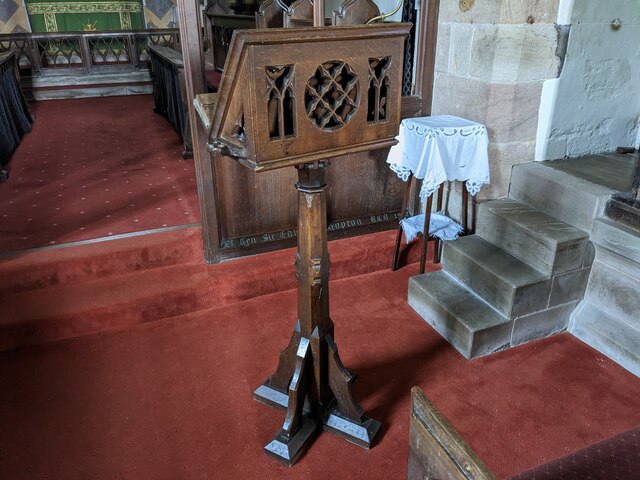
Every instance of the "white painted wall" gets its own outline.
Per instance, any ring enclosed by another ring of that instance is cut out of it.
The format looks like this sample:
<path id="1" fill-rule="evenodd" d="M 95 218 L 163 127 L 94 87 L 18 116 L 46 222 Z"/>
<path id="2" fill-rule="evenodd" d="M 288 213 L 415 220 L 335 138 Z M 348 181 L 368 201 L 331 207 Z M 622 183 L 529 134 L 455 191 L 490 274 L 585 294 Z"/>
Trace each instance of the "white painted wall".
<path id="1" fill-rule="evenodd" d="M 566 156 L 572 157 L 590 153 L 613 150 L 617 146 L 637 145 L 640 137 L 640 0 L 610 0 L 603 2 L 580 0 L 561 0 L 559 7 L 558 23 L 570 23 L 571 27 L 565 63 L 560 78 L 545 81 L 539 115 L 536 154 L 536 160 L 554 159 Z M 611 29 L 611 22 L 620 19 L 621 26 L 618 30 Z"/>

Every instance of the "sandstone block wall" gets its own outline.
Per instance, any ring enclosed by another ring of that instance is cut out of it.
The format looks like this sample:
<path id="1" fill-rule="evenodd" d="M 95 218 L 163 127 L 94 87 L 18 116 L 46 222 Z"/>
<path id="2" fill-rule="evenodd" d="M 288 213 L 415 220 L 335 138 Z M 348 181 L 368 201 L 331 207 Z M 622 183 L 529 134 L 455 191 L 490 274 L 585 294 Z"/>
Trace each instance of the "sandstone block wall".
<path id="1" fill-rule="evenodd" d="M 561 36 L 555 24 L 560 0 L 488 0 L 462 3 L 473 6 L 465 12 L 460 9 L 461 2 L 453 0 L 441 0 L 435 75 L 433 114 L 452 114 L 484 123 L 487 127 L 490 139 L 489 151 L 492 182 L 490 187 L 483 188 L 478 196 L 478 201 L 505 196 L 508 192 L 511 167 L 516 164 L 533 161 L 541 95 L 544 81 L 558 76 L 563 61 L 558 53 Z M 453 214 L 458 209 L 459 201 L 454 199 L 448 207 Z"/>

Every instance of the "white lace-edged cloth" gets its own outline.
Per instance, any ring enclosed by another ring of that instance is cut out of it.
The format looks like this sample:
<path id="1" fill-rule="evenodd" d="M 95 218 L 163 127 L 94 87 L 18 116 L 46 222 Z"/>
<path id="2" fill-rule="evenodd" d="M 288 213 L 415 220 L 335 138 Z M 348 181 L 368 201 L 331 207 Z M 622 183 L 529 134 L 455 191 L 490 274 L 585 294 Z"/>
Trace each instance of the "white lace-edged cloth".
<path id="1" fill-rule="evenodd" d="M 390 149 L 387 160 L 390 167 L 403 181 L 407 181 L 410 174 L 423 181 L 419 197 L 424 200 L 439 188 L 444 181 L 453 180 L 465 181 L 466 187 L 470 195 L 476 195 L 482 185 L 490 183 L 488 156 L 488 137 L 486 127 L 479 123 L 449 115 L 436 116 L 404 119 L 401 123 L 398 138 L 399 143 Z"/>
<path id="2" fill-rule="evenodd" d="M 429 234 L 437 237 L 445 241 L 449 241 L 456 240 L 463 230 L 462 226 L 444 214 L 444 212 L 432 212 L 430 219 Z M 407 243 L 413 241 L 419 234 L 423 232 L 425 217 L 424 213 L 418 215 L 406 218 L 400 221 Z"/>

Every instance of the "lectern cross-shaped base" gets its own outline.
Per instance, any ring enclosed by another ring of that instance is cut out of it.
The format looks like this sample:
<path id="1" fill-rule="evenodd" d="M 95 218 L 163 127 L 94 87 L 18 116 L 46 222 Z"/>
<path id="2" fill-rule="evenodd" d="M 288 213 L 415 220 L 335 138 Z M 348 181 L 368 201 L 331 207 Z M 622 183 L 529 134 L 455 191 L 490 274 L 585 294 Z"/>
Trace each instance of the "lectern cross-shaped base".
<path id="1" fill-rule="evenodd" d="M 327 246 L 326 196 L 325 191 L 324 174 L 328 161 L 297 165 L 298 175 L 297 189 L 299 193 L 298 230 L 298 248 L 295 265 L 298 282 L 298 320 L 288 346 L 281 352 L 278 366 L 274 374 L 253 393 L 255 399 L 268 405 L 286 409 L 284 424 L 273 440 L 264 447 L 267 454 L 288 466 L 292 466 L 313 440 L 321 427 L 337 434 L 347 440 L 368 449 L 380 427 L 380 422 L 367 418 L 350 391 L 356 376 L 345 368 L 340 359 L 337 347 L 333 339 L 333 323 L 329 316 L 329 256 Z"/>

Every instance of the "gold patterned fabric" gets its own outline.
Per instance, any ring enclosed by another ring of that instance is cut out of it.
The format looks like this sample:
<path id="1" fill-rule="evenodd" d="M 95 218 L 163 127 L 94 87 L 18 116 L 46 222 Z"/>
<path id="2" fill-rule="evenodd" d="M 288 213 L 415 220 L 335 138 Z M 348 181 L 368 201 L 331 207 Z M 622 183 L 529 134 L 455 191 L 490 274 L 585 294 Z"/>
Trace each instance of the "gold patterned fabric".
<path id="1" fill-rule="evenodd" d="M 89 31 L 124 30 L 143 28 L 142 5 L 140 0 L 92 1 L 88 0 L 66 1 L 49 0 L 45 1 L 33 0 L 26 0 L 27 10 L 29 14 L 33 31 L 38 32 Z"/>

